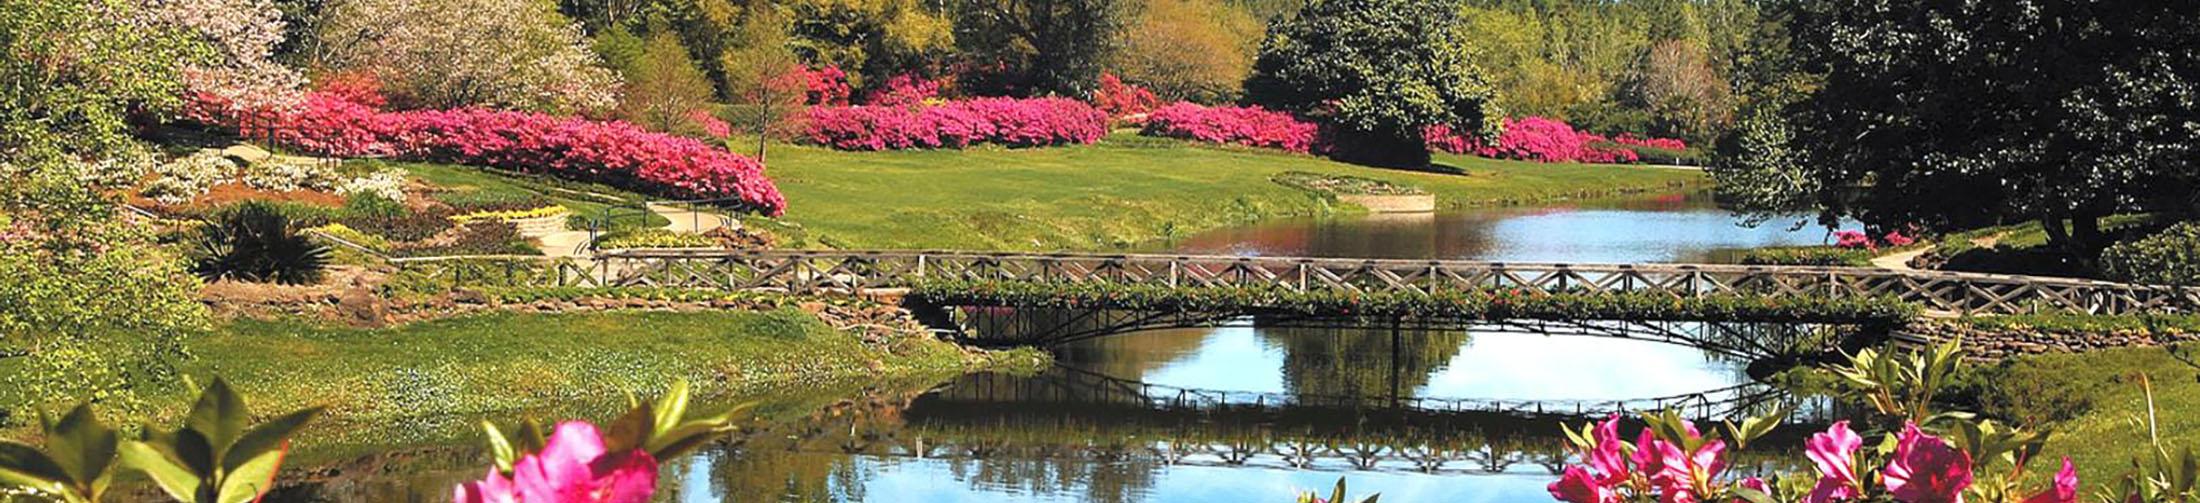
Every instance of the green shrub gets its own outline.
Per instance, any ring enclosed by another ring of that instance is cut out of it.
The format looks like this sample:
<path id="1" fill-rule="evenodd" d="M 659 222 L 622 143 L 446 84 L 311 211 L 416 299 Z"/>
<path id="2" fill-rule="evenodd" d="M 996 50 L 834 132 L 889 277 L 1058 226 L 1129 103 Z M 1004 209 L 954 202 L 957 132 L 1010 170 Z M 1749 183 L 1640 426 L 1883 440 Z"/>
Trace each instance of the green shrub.
<path id="1" fill-rule="evenodd" d="M 400 217 L 407 213 L 407 209 L 402 203 L 374 193 L 356 193 L 349 196 L 341 210 L 341 218 L 393 218 Z"/>
<path id="2" fill-rule="evenodd" d="M 248 200 L 218 207 L 207 213 L 204 218 L 209 221 L 219 221 L 227 219 L 237 212 L 248 210 L 272 212 L 285 218 L 292 224 L 303 227 L 311 227 L 325 224 L 337 218 L 341 212 L 337 209 L 321 205 L 291 201 Z"/>
<path id="3" fill-rule="evenodd" d="M 328 260 L 329 250 L 298 231 L 290 219 L 273 206 L 255 202 L 241 205 L 206 227 L 198 245 L 192 272 L 206 279 L 235 279 L 257 282 L 273 282 L 285 284 L 305 284 L 319 281 Z"/>
<path id="4" fill-rule="evenodd" d="M 600 249 L 669 248 L 694 248 L 717 247 L 719 243 L 714 239 L 700 234 L 682 233 L 660 228 L 616 232 L 602 236 L 596 242 L 596 247 Z"/>
<path id="5" fill-rule="evenodd" d="M 2114 280 L 2151 284 L 2192 285 L 2200 282 L 2200 222 L 2184 222 L 2172 226 L 2162 232 L 2136 240 L 2118 243 L 2103 251 L 2100 261 L 2103 274 Z"/>
<path id="6" fill-rule="evenodd" d="M 1747 265 L 1837 266 L 1853 266 L 1857 267 L 1870 266 L 1873 252 L 1868 250 L 1827 246 L 1795 246 L 1791 247 L 1771 247 L 1752 249 L 1743 251 L 1738 259 L 1739 263 Z"/>

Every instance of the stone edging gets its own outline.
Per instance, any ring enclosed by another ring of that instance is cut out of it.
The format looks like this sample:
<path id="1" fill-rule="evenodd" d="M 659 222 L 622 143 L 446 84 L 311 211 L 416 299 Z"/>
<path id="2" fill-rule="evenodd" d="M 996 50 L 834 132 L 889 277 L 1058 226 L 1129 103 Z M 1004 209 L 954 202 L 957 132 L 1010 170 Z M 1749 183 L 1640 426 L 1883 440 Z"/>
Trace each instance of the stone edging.
<path id="1" fill-rule="evenodd" d="M 1991 329 L 1971 326 L 1958 321 L 1928 320 L 1914 323 L 1903 329 L 1906 335 L 1922 340 L 1941 341 L 1960 336 L 1967 357 L 1976 360 L 1997 360 L 2019 356 L 2053 353 L 2070 353 L 2122 347 L 2154 347 L 2176 343 L 2200 340 L 2200 334 L 2186 333 L 2153 333 L 2136 330 L 2101 332 L 2058 331 L 2027 327 Z"/>

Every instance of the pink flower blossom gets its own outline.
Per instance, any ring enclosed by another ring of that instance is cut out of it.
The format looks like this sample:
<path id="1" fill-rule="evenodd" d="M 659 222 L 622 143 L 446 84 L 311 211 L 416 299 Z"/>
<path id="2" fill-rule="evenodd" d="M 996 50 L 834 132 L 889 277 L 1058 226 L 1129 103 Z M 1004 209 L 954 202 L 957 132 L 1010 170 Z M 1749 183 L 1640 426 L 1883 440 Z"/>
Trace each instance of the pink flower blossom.
<path id="1" fill-rule="evenodd" d="M 910 74 L 903 74 L 888 79 L 885 86 L 871 92 L 866 98 L 866 104 L 873 106 L 899 107 L 908 106 L 917 106 L 939 97 L 943 86 L 939 81 Z"/>
<path id="2" fill-rule="evenodd" d="M 1950 445 L 1941 438 L 1925 434 L 1914 424 L 1907 424 L 1898 437 L 1896 452 L 1882 471 L 1885 485 L 1896 500 L 1906 503 L 1963 503 L 1962 493 L 1972 482 L 1972 461 L 1970 454 Z"/>
<path id="3" fill-rule="evenodd" d="M 1617 492 L 1603 484 L 1587 468 L 1577 465 L 1567 467 L 1559 480 L 1547 485 L 1547 490 L 1555 499 L 1569 503 L 1615 503 L 1620 500 Z"/>
<path id="4" fill-rule="evenodd" d="M 1681 140 L 1640 138 L 1626 133 L 1614 139 L 1577 129 L 1561 121 L 1543 117 L 1531 116 L 1509 120 L 1494 144 L 1485 144 L 1479 139 L 1465 135 L 1448 125 L 1434 125 L 1424 130 L 1424 141 L 1431 150 L 1493 158 L 1524 160 L 1542 162 L 1633 163 L 1641 161 L 1640 155 L 1628 146 L 1659 148 L 1686 149 Z"/>
<path id="5" fill-rule="evenodd" d="M 2073 463 L 2067 456 L 2062 459 L 2062 466 L 2053 479 L 2053 486 L 2049 489 L 2026 499 L 2023 503 L 2073 503 L 2077 501 L 2078 480 Z"/>
<path id="6" fill-rule="evenodd" d="M 607 453 L 601 437 L 595 426 L 585 422 L 574 421 L 559 424 L 548 439 L 542 452 L 524 456 L 514 464 L 512 477 L 507 479 L 493 470 L 481 481 L 467 483 L 454 489 L 454 500 L 460 503 L 645 503 L 653 493 L 657 476 L 657 462 L 646 452 L 638 449 L 622 453 Z"/>
<path id="7" fill-rule="evenodd" d="M 353 157 L 374 156 L 486 166 L 612 184 L 674 198 L 734 198 L 765 214 L 778 215 L 784 212 L 786 201 L 757 161 L 696 140 L 648 131 L 630 124 L 525 112 L 472 109 L 383 112 L 370 103 L 380 99 L 372 92 L 350 91 L 343 93 L 318 92 L 309 94 L 303 111 L 281 116 L 275 131 L 279 143 L 324 155 Z"/>
<path id="8" fill-rule="evenodd" d="M 1125 83 L 1113 73 L 1103 73 L 1099 79 L 1098 88 L 1092 95 L 1093 104 L 1113 118 L 1117 118 L 1150 113 L 1161 105 L 1154 93 L 1144 87 Z"/>
<path id="9" fill-rule="evenodd" d="M 1806 503 L 1825 503 L 1855 499 L 1861 494 L 1861 482 L 1855 472 L 1853 455 L 1862 446 L 1862 438 L 1848 427 L 1848 422 L 1844 420 L 1836 422 L 1824 432 L 1815 434 L 1806 441 L 1806 456 L 1815 464 L 1820 476 L 1816 485 L 1803 501 Z"/>
<path id="10" fill-rule="evenodd" d="M 1319 127 L 1313 123 L 1302 121 L 1287 113 L 1255 107 L 1220 106 L 1209 107 L 1187 102 L 1176 102 L 1155 110 L 1146 117 L 1143 135 L 1169 137 L 1213 143 L 1231 144 L 1278 149 L 1298 153 L 1309 153 L 1316 149 Z"/>
<path id="11" fill-rule="evenodd" d="M 1012 147 L 1030 147 L 1094 143 L 1107 133 L 1107 116 L 1089 104 L 1065 98 L 982 98 L 950 102 L 935 106 L 889 106 L 813 107 L 807 111 L 804 138 L 811 143 L 844 150 L 893 150 L 927 148 L 960 148 L 979 143 L 989 143 Z"/>
<path id="12" fill-rule="evenodd" d="M 1615 412 L 1596 427 L 1592 434 L 1596 444 L 1587 454 L 1587 460 L 1591 469 L 1595 470 L 1600 484 L 1609 487 L 1623 483 L 1630 475 L 1627 464 L 1622 452 L 1623 442 L 1617 433 L 1619 417 Z"/>
<path id="13" fill-rule="evenodd" d="M 1876 245 L 1865 232 L 1853 230 L 1844 230 L 1833 232 L 1836 239 L 1835 247 L 1850 248 L 1875 249 Z"/>

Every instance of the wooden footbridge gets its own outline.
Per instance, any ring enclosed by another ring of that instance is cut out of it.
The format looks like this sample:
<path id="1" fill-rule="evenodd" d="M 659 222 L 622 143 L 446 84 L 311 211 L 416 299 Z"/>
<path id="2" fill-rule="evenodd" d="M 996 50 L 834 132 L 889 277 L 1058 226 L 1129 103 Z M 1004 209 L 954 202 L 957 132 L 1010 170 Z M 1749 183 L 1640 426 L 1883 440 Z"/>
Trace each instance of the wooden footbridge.
<path id="1" fill-rule="evenodd" d="M 928 280 L 967 280 L 1164 285 L 1171 287 L 1263 287 L 1302 291 L 1425 293 L 1453 290 L 1504 289 L 1526 294 L 1627 292 L 1660 294 L 1679 298 L 1718 294 L 1839 298 L 1889 297 L 1921 306 L 1930 316 L 1995 315 L 2065 311 L 2098 314 L 2181 311 L 2200 304 L 2200 289 L 2127 284 L 2067 278 L 1843 267 L 1761 266 L 1702 264 L 1588 264 L 1133 254 L 995 253 L 944 251 L 850 251 L 669 249 L 604 251 L 588 258 L 463 257 L 424 260 L 392 259 L 399 267 L 457 284 L 511 286 L 646 286 L 737 290 L 762 289 L 800 293 L 857 292 L 908 288 Z"/>

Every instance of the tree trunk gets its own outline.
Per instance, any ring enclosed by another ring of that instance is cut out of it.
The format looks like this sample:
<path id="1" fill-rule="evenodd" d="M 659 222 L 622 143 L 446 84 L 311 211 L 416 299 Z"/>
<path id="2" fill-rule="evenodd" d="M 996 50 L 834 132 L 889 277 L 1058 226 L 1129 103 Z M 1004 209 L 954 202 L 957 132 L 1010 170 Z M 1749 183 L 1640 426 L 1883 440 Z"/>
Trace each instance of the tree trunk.
<path id="1" fill-rule="evenodd" d="M 2049 214 L 2042 217 L 2041 224 L 2048 238 L 2048 242 L 2052 245 L 2061 246 L 2067 246 L 2069 238 L 2063 219 L 2059 212 Z"/>
<path id="2" fill-rule="evenodd" d="M 2081 250 L 2091 250 L 2104 245 L 2105 236 L 2101 229 L 2100 221 L 2102 217 L 2097 212 L 2082 210 L 2071 216 L 2072 238 Z"/>
<path id="3" fill-rule="evenodd" d="M 1334 136 L 1331 157 L 1337 161 L 1368 166 L 1425 170 L 1430 164 L 1430 155 L 1424 141 L 1417 136 L 1374 132 L 1351 131 L 1339 127 Z"/>

